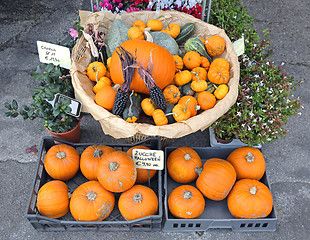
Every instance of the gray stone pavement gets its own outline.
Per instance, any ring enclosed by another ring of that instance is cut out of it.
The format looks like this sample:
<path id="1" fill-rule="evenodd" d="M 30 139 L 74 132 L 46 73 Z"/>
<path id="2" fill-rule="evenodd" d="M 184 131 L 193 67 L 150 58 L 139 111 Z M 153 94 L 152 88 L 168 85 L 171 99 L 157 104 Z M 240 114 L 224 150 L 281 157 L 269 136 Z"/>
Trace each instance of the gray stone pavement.
<path id="1" fill-rule="evenodd" d="M 31 103 L 31 92 L 34 82 L 29 73 L 34 70 L 39 61 L 36 47 L 36 40 L 52 42 L 66 38 L 79 9 L 90 10 L 89 0 L 65 1 L 56 0 L 52 1 L 43 0 L 31 1 L 18 0 L 13 2 L 1 0 L 0 5 L 0 111 L 0 147 L 1 151 L 0 160 L 0 239 L 43 239 L 133 239 L 138 237 L 145 239 L 303 239 L 309 239 L 310 229 L 309 225 L 310 201 L 310 129 L 309 125 L 310 113 L 309 109 L 310 103 L 309 93 L 310 55 L 309 41 L 310 37 L 310 5 L 309 0 L 290 1 L 286 0 L 244 0 L 247 11 L 255 18 L 255 25 L 260 32 L 264 29 L 269 28 L 271 46 L 274 50 L 273 59 L 277 65 L 284 63 L 283 67 L 289 74 L 303 81 L 302 87 L 298 88 L 295 95 L 300 97 L 304 108 L 301 115 L 294 116 L 289 121 L 286 127 L 289 131 L 286 138 L 263 146 L 268 171 L 278 217 L 278 223 L 276 232 L 235 233 L 228 229 L 215 229 L 206 231 L 201 237 L 194 232 L 184 233 L 169 233 L 155 232 L 151 233 L 89 232 L 48 232 L 44 233 L 36 231 L 24 216 L 35 169 L 36 156 L 26 153 L 26 149 L 34 145 L 40 146 L 42 136 L 49 135 L 38 121 L 24 121 L 20 118 L 13 120 L 3 117 L 4 108 L 2 103 L 16 99 L 21 103 Z M 82 135 L 82 142 L 124 142 L 103 134 L 98 122 L 94 121 L 91 116 L 85 116 L 81 125 Z M 171 146 L 209 146 L 208 134 L 206 131 L 193 134 L 175 141 Z"/>

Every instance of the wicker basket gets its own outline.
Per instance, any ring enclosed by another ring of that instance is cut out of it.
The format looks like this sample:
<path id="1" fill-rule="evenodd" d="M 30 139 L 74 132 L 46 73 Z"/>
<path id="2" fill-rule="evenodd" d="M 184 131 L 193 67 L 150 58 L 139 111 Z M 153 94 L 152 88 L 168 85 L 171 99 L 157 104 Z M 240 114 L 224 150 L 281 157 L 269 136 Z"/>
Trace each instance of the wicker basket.
<path id="1" fill-rule="evenodd" d="M 85 38 L 81 37 L 73 49 L 71 59 L 71 76 L 76 98 L 82 102 L 83 106 L 83 111 L 90 113 L 94 118 L 100 122 L 103 132 L 118 139 L 123 138 L 132 143 L 150 137 L 159 137 L 169 145 L 175 138 L 179 138 L 195 132 L 199 130 L 204 130 L 229 110 L 231 106 L 235 103 L 238 95 L 238 89 L 240 69 L 237 57 L 232 44 L 225 31 L 192 16 L 178 11 L 161 11 L 158 15 L 164 15 L 168 21 L 182 25 L 187 22 L 192 22 L 196 25 L 194 36 L 205 38 L 215 35 L 220 35 L 226 40 L 226 49 L 220 57 L 226 59 L 230 64 L 230 79 L 228 83 L 229 88 L 229 92 L 222 100 L 218 100 L 215 106 L 211 109 L 206 110 L 199 114 L 185 121 L 175 123 L 162 126 L 157 126 L 145 123 L 129 123 L 99 106 L 94 101 L 95 95 L 92 89 L 94 84 L 86 75 L 86 69 L 92 58 L 90 49 Z M 129 27 L 135 20 L 142 19 L 145 23 L 149 19 L 156 18 L 158 13 L 150 11 L 138 11 L 140 12 L 125 13 L 118 16 L 108 12 L 97 12 L 95 13 L 87 12 L 87 23 L 95 22 L 99 23 L 101 31 L 107 32 L 116 17 L 121 17 Z"/>

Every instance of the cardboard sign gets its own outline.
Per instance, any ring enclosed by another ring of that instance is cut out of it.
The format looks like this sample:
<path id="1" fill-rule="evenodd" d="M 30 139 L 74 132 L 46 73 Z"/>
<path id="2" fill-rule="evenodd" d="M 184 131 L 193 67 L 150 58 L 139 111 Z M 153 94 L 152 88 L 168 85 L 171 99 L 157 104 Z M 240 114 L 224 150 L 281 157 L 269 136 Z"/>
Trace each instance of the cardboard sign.
<path id="1" fill-rule="evenodd" d="M 243 54 L 245 50 L 244 38 L 243 37 L 239 39 L 234 42 L 233 45 L 235 51 L 237 56 L 239 56 Z"/>
<path id="2" fill-rule="evenodd" d="M 132 156 L 133 159 L 137 168 L 148 169 L 163 170 L 164 168 L 164 152 L 161 150 L 155 150 L 137 149 L 133 149 Z"/>
<path id="3" fill-rule="evenodd" d="M 55 65 L 59 65 L 64 68 L 69 69 L 71 68 L 70 52 L 69 48 L 62 46 L 45 42 L 39 41 L 37 41 L 37 45 L 39 56 L 40 62 L 45 63 L 52 63 Z"/>

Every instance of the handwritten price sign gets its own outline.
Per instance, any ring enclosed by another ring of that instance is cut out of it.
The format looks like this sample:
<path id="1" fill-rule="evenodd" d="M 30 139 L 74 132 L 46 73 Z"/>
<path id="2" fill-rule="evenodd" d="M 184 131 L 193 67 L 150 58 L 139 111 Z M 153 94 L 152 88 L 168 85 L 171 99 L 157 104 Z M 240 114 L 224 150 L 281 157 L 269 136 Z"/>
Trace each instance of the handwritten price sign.
<path id="1" fill-rule="evenodd" d="M 133 160 L 135 161 L 136 167 L 137 168 L 148 169 L 163 170 L 164 168 L 164 155 L 163 151 L 159 150 L 155 150 L 137 149 L 133 149 L 132 156 Z"/>

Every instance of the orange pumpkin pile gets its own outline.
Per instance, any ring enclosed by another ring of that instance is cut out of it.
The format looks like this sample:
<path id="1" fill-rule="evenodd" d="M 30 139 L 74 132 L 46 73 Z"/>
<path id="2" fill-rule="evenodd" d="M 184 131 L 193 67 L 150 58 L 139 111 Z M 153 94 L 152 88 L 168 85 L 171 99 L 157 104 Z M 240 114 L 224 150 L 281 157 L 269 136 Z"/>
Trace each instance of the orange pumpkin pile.
<path id="1" fill-rule="evenodd" d="M 155 215 L 158 210 L 158 198 L 155 192 L 149 187 L 141 185 L 153 178 L 157 171 L 136 168 L 133 160 L 131 156 L 133 149 L 150 149 L 141 145 L 130 148 L 127 152 L 121 151 L 108 146 L 100 145 L 92 145 L 83 150 L 81 157 L 74 147 L 64 144 L 59 144 L 52 147 L 47 151 L 44 161 L 44 168 L 53 180 L 46 183 L 39 189 L 37 199 L 37 207 L 41 215 L 52 218 L 60 218 L 70 212 L 73 218 L 78 221 L 102 221 L 110 215 L 117 204 L 115 198 L 115 192 L 120 194 L 118 205 L 120 211 L 125 220 L 131 220 L 151 215 Z M 74 177 L 79 169 L 87 180 L 76 188 L 73 192 L 70 199 L 67 185 L 64 181 L 68 180 Z"/>
<path id="2" fill-rule="evenodd" d="M 266 217 L 271 213 L 273 205 L 273 199 L 270 191 L 266 185 L 259 181 L 263 176 L 265 172 L 265 161 L 261 151 L 253 147 L 242 147 L 235 150 L 226 159 L 213 158 L 207 159 L 203 165 L 201 160 L 196 151 L 188 147 L 180 147 L 172 151 L 167 158 L 167 171 L 171 179 L 176 182 L 181 183 L 181 185 L 173 190 L 168 197 L 168 207 L 171 214 L 177 218 L 198 218 L 205 210 L 205 201 L 204 197 L 216 201 L 220 201 L 227 198 L 227 205 L 230 212 L 235 218 L 261 218 Z"/>
<path id="3" fill-rule="evenodd" d="M 181 26 L 175 23 L 169 22 L 165 19 L 160 18 L 156 19 L 150 19 L 146 22 L 139 20 L 134 21 L 127 33 L 129 40 L 124 42 L 120 45 L 133 56 L 137 59 L 137 65 L 141 64 L 146 70 L 151 62 L 152 67 L 151 74 L 154 79 L 156 84 L 162 91 L 167 104 L 174 104 L 167 108 L 157 107 L 149 96 L 150 92 L 136 69 L 129 89 L 149 101 L 140 101 L 128 100 L 128 106 L 123 110 L 123 114 L 116 114 L 124 118 L 123 119 L 128 122 L 136 122 L 142 114 L 159 126 L 175 122 L 183 121 L 215 106 L 218 100 L 222 99 L 227 95 L 229 88 L 227 84 L 230 78 L 229 73 L 230 67 L 228 61 L 220 57 L 226 48 L 226 44 L 224 38 L 218 35 L 211 36 L 206 39 L 200 37 L 204 50 L 211 58 L 204 57 L 198 50 L 185 52 L 179 55 L 172 55 L 169 51 L 155 43 L 149 42 L 147 37 L 148 31 L 155 32 L 164 32 L 174 39 L 181 35 Z M 112 55 L 107 61 L 106 65 L 99 62 L 94 62 L 90 63 L 87 69 L 87 75 L 94 84 L 93 90 L 95 94 L 95 100 L 96 104 L 111 112 L 115 113 L 113 108 L 117 92 L 124 81 L 123 70 L 117 48 Z M 187 96 L 192 96 L 189 101 Z M 154 112 L 157 108 L 161 109 Z"/>

